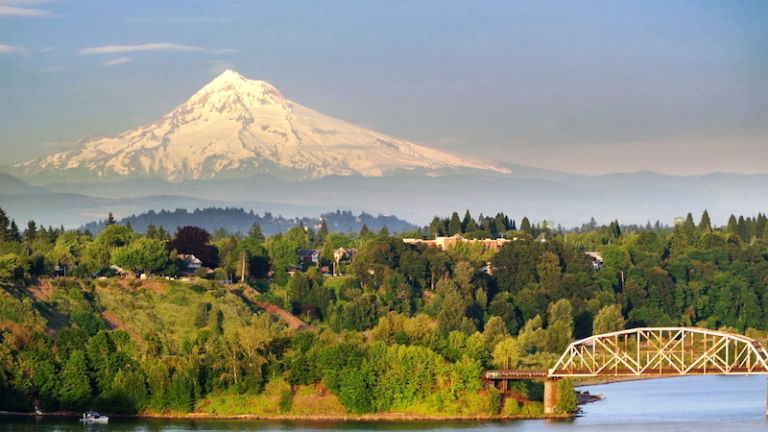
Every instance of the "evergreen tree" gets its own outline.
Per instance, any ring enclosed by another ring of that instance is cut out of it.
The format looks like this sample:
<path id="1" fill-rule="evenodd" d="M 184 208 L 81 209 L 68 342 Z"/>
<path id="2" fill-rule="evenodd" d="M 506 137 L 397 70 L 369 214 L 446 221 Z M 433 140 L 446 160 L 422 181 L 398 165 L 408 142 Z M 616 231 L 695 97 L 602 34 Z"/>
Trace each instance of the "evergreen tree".
<path id="1" fill-rule="evenodd" d="M 608 229 L 608 233 L 610 237 L 616 240 L 620 238 L 621 234 L 621 229 L 618 220 L 614 220 L 609 224 Z"/>
<path id="2" fill-rule="evenodd" d="M 532 230 L 530 222 L 527 217 L 524 217 L 521 222 L 520 230 L 528 234 L 532 234 Z"/>
<path id="3" fill-rule="evenodd" d="M 504 234 L 509 228 L 508 223 L 508 219 L 501 213 L 497 213 L 494 219 L 494 229 L 497 235 Z"/>
<path id="4" fill-rule="evenodd" d="M 759 213 L 756 219 L 755 226 L 755 235 L 760 238 L 766 238 L 764 234 L 765 234 L 766 230 L 768 227 L 768 219 L 763 213 Z"/>
<path id="5" fill-rule="evenodd" d="M 688 212 L 685 219 L 684 226 L 688 229 L 695 229 L 695 225 L 692 214 L 691 212 Z"/>
<path id="6" fill-rule="evenodd" d="M 741 238 L 742 240 L 746 242 L 750 240 L 749 231 L 747 225 L 747 223 L 744 218 L 742 214 L 738 219 L 737 224 L 737 233 Z"/>
<path id="7" fill-rule="evenodd" d="M 112 212 L 108 212 L 108 217 L 105 223 L 107 226 L 116 224 L 116 221 Z"/>
<path id="8" fill-rule="evenodd" d="M 738 234 L 738 226 L 736 218 L 733 214 L 731 214 L 728 220 L 726 228 L 726 233 L 731 234 Z"/>
<path id="9" fill-rule="evenodd" d="M 145 234 L 146 237 L 150 239 L 160 239 L 159 237 L 159 233 L 157 228 L 154 224 L 150 223 L 147 227 Z"/>
<path id="10" fill-rule="evenodd" d="M 170 234 L 165 230 L 163 226 L 160 226 L 158 230 L 158 234 L 157 235 L 159 240 L 168 241 L 170 241 Z"/>
<path id="11" fill-rule="evenodd" d="M 470 232 L 477 231 L 478 227 L 476 223 L 472 217 L 468 209 L 467 209 L 464 216 L 462 220 L 461 226 L 462 232 Z"/>
<path id="12" fill-rule="evenodd" d="M 768 224 L 766 224 L 762 234 L 762 238 L 768 240 Z"/>
<path id="13" fill-rule="evenodd" d="M 699 223 L 698 228 L 702 233 L 708 233 L 712 231 L 710 217 L 707 210 L 705 209 L 701 215 L 701 219 Z"/>
<path id="14" fill-rule="evenodd" d="M 32 220 L 30 220 L 27 225 L 27 227 L 24 233 L 24 240 L 26 243 L 30 243 L 36 239 L 38 235 L 38 229 L 36 223 Z"/>
<path id="15" fill-rule="evenodd" d="M 457 212 L 453 212 L 450 219 L 448 226 L 448 235 L 451 236 L 462 232 L 462 225 Z"/>
<path id="16" fill-rule="evenodd" d="M 363 225 L 359 233 L 359 237 L 362 238 L 364 238 L 372 235 L 373 234 L 372 232 L 367 225 L 368 224 L 363 224 Z"/>
<path id="17" fill-rule="evenodd" d="M 9 241 L 10 239 L 9 227 L 10 221 L 5 212 L 0 207 L 0 241 Z"/>
<path id="18" fill-rule="evenodd" d="M 429 232 L 430 236 L 434 237 L 443 236 L 446 234 L 446 229 L 444 221 L 439 216 L 435 216 L 430 224 L 429 228 Z"/>
<path id="19" fill-rule="evenodd" d="M 16 220 L 11 220 L 11 222 L 8 231 L 8 238 L 10 241 L 17 242 L 21 242 L 22 238 L 18 227 L 15 221 Z"/>

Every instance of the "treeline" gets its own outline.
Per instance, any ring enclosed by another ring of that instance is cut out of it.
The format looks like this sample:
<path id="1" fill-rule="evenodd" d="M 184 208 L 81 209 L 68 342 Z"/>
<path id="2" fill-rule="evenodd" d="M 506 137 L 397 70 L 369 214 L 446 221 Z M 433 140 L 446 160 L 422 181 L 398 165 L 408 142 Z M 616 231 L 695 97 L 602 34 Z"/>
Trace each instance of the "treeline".
<path id="1" fill-rule="evenodd" d="M 286 218 L 282 216 L 273 216 L 269 211 L 261 215 L 239 208 L 207 208 L 190 211 L 184 209 L 151 211 L 123 218 L 116 222 L 130 226 L 138 232 L 145 232 L 151 226 L 161 228 L 173 232 L 177 227 L 196 226 L 212 232 L 219 230 L 228 233 L 245 233 L 255 224 L 259 224 L 266 235 L 285 232 L 294 227 L 301 226 L 318 229 L 323 220 L 331 231 L 345 233 L 357 233 L 365 226 L 372 230 L 377 231 L 385 227 L 392 233 L 414 230 L 415 225 L 394 216 L 372 215 L 364 212 L 356 216 L 348 211 L 339 211 L 326 213 L 317 218 Z M 83 228 L 97 234 L 108 225 L 109 220 L 87 223 Z"/>
<path id="2" fill-rule="evenodd" d="M 375 234 L 365 226 L 355 235 L 336 234 L 326 225 L 316 229 L 298 227 L 267 237 L 256 224 L 246 234 L 215 236 L 196 226 L 177 229 L 173 235 L 155 230 L 143 235 L 114 222 L 96 236 L 86 232 L 47 230 L 45 236 L 31 229 L 0 241 L 0 276 L 4 289 L 0 304 L 0 322 L 9 322 L 0 334 L 0 391 L 4 408 L 29 407 L 36 399 L 48 407 L 124 406 L 126 410 L 239 412 L 256 406 L 243 398 L 276 397 L 282 412 L 293 412 L 305 390 L 320 386 L 329 389 L 346 411 L 357 413 L 387 411 L 457 413 L 538 413 L 541 405 L 516 401 L 540 398 L 540 386 L 522 382 L 513 390 L 520 395 L 501 404 L 498 392 L 480 390 L 477 377 L 484 368 L 548 368 L 573 339 L 627 327 L 684 325 L 730 330 L 764 340 L 768 324 L 768 232 L 765 215 L 738 218 L 724 227 L 713 227 L 706 211 L 696 222 L 691 214 L 671 227 L 627 228 L 618 222 L 566 232 L 545 223 L 534 224 L 523 217 L 519 226 L 505 214 L 477 219 L 466 217 L 435 218 L 433 235 L 478 232 L 477 237 L 502 236 L 511 240 L 497 251 L 484 249 L 481 243 L 461 242 L 447 250 L 405 242 L 383 230 Z M 152 274 L 173 273 L 177 253 L 195 253 L 212 272 L 199 272 L 200 277 L 216 280 L 245 271 L 248 282 L 262 293 L 260 299 L 283 305 L 314 328 L 293 334 L 260 313 L 234 308 L 230 302 L 242 298 L 212 281 L 186 285 L 168 282 L 165 294 L 155 304 L 145 299 L 158 295 L 138 281 L 129 289 L 115 282 L 82 280 L 59 282 L 51 302 L 31 301 L 22 286 L 54 274 L 56 265 L 87 277 L 115 263 Z M 298 249 L 320 249 L 320 266 L 336 264 L 333 251 L 341 247 L 357 250 L 351 260 L 339 261 L 341 277 L 324 276 L 313 264 L 296 273 Z M 108 329 L 100 312 L 106 308 L 132 325 L 130 335 Z M 153 324 L 168 316 L 181 317 L 171 324 Z M 430 235 L 431 227 L 401 235 Z M 561 410 L 572 408 L 565 398 Z"/>

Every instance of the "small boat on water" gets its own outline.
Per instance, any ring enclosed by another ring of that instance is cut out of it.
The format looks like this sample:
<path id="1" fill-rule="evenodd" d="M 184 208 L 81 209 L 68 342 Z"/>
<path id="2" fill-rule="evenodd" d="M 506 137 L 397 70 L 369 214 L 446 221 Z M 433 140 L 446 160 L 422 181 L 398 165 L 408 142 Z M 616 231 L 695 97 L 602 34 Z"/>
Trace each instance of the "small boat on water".
<path id="1" fill-rule="evenodd" d="M 103 416 L 98 413 L 94 411 L 89 411 L 84 413 L 82 419 L 81 417 L 80 422 L 87 423 L 108 423 L 109 418 L 107 416 Z"/>

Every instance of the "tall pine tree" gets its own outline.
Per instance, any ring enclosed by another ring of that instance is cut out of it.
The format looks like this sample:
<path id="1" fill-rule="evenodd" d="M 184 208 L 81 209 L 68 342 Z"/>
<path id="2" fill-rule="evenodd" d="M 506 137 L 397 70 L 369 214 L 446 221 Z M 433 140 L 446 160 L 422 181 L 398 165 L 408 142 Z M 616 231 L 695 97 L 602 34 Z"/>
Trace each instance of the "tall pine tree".
<path id="1" fill-rule="evenodd" d="M 12 219 L 8 231 L 9 241 L 17 242 L 21 242 L 22 238 L 18 227 L 15 221 L 15 220 Z"/>
<path id="2" fill-rule="evenodd" d="M 526 217 L 524 217 L 521 222 L 520 230 L 528 234 L 532 234 L 532 228 L 529 219 Z"/>
<path id="3" fill-rule="evenodd" d="M 451 236 L 462 232 L 462 225 L 457 212 L 453 212 L 450 220 L 448 226 L 448 235 Z"/>
<path id="4" fill-rule="evenodd" d="M 701 215 L 701 219 L 699 223 L 698 228 L 702 233 L 708 233 L 712 231 L 711 223 L 709 215 L 707 210 L 705 209 Z"/>

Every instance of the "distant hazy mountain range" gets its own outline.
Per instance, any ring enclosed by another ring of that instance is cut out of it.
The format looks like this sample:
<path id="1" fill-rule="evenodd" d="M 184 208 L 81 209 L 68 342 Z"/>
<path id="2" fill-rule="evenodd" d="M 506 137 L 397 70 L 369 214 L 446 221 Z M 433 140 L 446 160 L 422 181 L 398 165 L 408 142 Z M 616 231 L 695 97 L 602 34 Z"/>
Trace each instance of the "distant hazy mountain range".
<path id="1" fill-rule="evenodd" d="M 260 213 L 266 212 L 291 218 L 318 215 L 338 209 L 398 216 L 420 225 L 428 223 L 432 216 L 470 209 L 474 215 L 502 211 L 514 217 L 551 220 L 566 226 L 579 225 L 593 216 L 602 222 L 618 218 L 621 223 L 670 222 L 675 217 L 708 209 L 715 223 L 724 223 L 730 213 L 753 215 L 768 208 L 768 175 L 712 174 L 701 176 L 670 176 L 647 172 L 586 176 L 481 161 L 436 150 L 331 118 L 284 98 L 280 92 L 266 82 L 249 80 L 228 70 L 195 93 L 191 98 L 157 121 L 111 138 L 103 138 L 82 142 L 80 148 L 1 168 L 8 174 L 0 174 L 0 206 L 19 222 L 32 219 L 45 224 L 76 226 L 104 217 L 109 210 L 121 217 L 150 210 L 212 207 L 240 207 Z"/>

